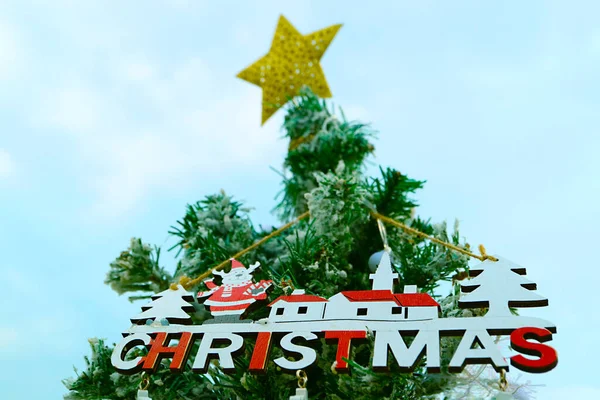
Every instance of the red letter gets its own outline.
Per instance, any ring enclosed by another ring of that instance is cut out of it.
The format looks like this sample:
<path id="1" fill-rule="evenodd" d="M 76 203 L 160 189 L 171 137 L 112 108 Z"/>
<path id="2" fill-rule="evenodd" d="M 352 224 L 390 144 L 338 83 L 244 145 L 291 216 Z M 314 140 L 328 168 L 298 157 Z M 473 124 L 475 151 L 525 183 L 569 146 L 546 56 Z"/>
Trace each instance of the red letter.
<path id="1" fill-rule="evenodd" d="M 156 336 L 150 343 L 150 348 L 148 354 L 145 359 L 142 369 L 145 371 L 150 371 L 155 372 L 161 359 L 167 357 L 172 357 L 172 361 L 170 365 L 170 370 L 174 372 L 181 372 L 182 369 L 191 349 L 192 337 L 192 332 L 182 332 L 179 339 L 179 343 L 173 347 L 167 347 L 167 345 L 173 335 L 170 338 L 166 332 L 161 332 L 156 334 Z"/>
<path id="2" fill-rule="evenodd" d="M 547 329 L 531 327 L 525 327 L 514 330 L 510 337 L 512 348 L 521 353 L 533 356 L 540 357 L 536 359 L 527 358 L 521 355 L 516 355 L 511 358 L 511 365 L 523 371 L 531 373 L 541 373 L 551 371 L 557 364 L 558 360 L 556 350 L 550 346 L 541 344 L 552 339 L 552 333 Z M 529 342 L 528 339 L 533 339 L 541 343 Z"/>
<path id="3" fill-rule="evenodd" d="M 264 373 L 265 371 L 266 362 L 271 346 L 271 342 L 272 332 L 259 332 L 257 338 L 254 348 L 251 360 L 249 366 L 249 371 L 255 373 Z"/>
<path id="4" fill-rule="evenodd" d="M 325 331 L 325 339 L 328 340 L 334 339 L 338 339 L 338 346 L 336 356 L 336 367 L 335 367 L 338 372 L 348 372 L 348 363 L 341 358 L 349 359 L 349 354 L 351 343 L 351 339 L 362 339 L 366 338 L 367 332 L 365 331 Z"/>

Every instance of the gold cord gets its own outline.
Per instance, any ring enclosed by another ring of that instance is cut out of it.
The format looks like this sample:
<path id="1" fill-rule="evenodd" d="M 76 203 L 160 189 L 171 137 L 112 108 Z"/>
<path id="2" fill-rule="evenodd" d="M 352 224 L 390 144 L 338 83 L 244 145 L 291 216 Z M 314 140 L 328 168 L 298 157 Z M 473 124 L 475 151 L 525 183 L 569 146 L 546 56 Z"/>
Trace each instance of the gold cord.
<path id="1" fill-rule="evenodd" d="M 503 367 L 500 371 L 500 375 L 499 386 L 501 391 L 504 392 L 508 389 L 508 382 L 506 376 L 506 371 Z"/>
<path id="2" fill-rule="evenodd" d="M 291 140 L 288 149 L 288 151 L 292 151 L 296 149 L 302 144 L 306 142 L 312 141 L 316 136 L 318 134 L 314 133 L 307 136 L 302 136 Z"/>
<path id="3" fill-rule="evenodd" d="M 294 220 L 284 225 L 263 238 L 230 257 L 236 259 L 242 256 L 261 245 L 272 238 L 280 234 L 305 218 L 309 217 L 310 213 L 311 212 L 307 211 Z M 225 260 L 224 261 L 200 275 L 195 279 L 191 279 L 185 275 L 180 278 L 179 283 L 187 290 L 196 285 L 212 274 L 215 271 L 220 270 L 227 266 L 231 259 Z M 173 290 L 177 290 L 177 283 L 174 283 L 169 287 Z"/>
<path id="4" fill-rule="evenodd" d="M 483 249 L 482 255 L 480 256 L 466 250 L 450 243 L 445 242 L 434 237 L 426 234 L 408 226 L 400 222 L 385 216 L 376 212 L 372 211 L 371 214 L 374 217 L 380 220 L 389 224 L 400 228 L 407 232 L 417 236 L 423 238 L 430 240 L 430 241 L 443 246 L 447 248 L 480 260 L 484 261 L 488 259 L 494 261 L 498 261 L 495 257 L 485 254 L 485 248 L 480 244 L 480 251 Z"/>
<path id="5" fill-rule="evenodd" d="M 479 245 L 480 256 L 467 250 L 424 233 L 408 226 L 400 222 L 376 212 L 372 210 L 371 214 L 377 221 L 380 234 L 384 243 L 384 248 L 388 251 L 387 235 L 382 221 L 402 229 L 406 232 L 414 235 L 423 238 L 452 250 L 476 259 L 483 261 L 487 260 L 498 261 L 498 259 L 492 256 L 486 254 L 485 246 Z M 181 276 L 178 282 L 173 283 L 169 286 L 173 290 L 177 290 L 178 285 L 182 285 L 187 290 L 188 290 L 201 282 L 215 271 L 220 270 L 227 266 L 231 259 L 237 259 L 293 226 L 302 220 L 310 216 L 310 212 L 307 211 L 294 220 L 286 224 L 254 243 L 250 246 L 233 255 L 230 259 L 225 260 L 214 267 L 208 270 L 194 279 L 185 276 Z"/>

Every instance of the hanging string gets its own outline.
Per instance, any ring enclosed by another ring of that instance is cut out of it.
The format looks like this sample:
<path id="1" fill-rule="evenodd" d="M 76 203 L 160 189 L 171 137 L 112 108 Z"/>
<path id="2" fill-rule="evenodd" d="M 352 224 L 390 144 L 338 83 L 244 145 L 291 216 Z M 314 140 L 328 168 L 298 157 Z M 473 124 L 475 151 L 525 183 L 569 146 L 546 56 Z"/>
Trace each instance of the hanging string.
<path id="1" fill-rule="evenodd" d="M 402 229 L 407 232 L 419 237 L 426 239 L 432 242 L 443 246 L 447 248 L 468 256 L 484 261 L 486 260 L 499 261 L 494 257 L 486 254 L 483 245 L 480 245 L 480 251 L 483 250 L 482 255 L 480 256 L 462 248 L 447 242 L 441 240 L 410 227 L 400 222 L 376 212 L 372 210 L 371 215 L 379 220 Z"/>
<path id="2" fill-rule="evenodd" d="M 479 260 L 483 261 L 487 260 L 498 261 L 498 259 L 487 254 L 484 245 L 479 245 L 480 256 L 456 245 L 441 240 L 410 227 L 400 222 L 371 210 L 371 215 L 377 220 L 378 228 L 386 251 L 390 250 L 387 240 L 387 233 L 385 229 L 384 222 L 402 229 L 406 232 L 430 241 L 445 247 L 449 249 Z M 179 281 L 171 284 L 170 289 L 177 290 L 177 285 L 181 285 L 187 290 L 198 284 L 211 275 L 214 271 L 218 271 L 226 267 L 229 263 L 231 259 L 236 259 L 255 249 L 272 238 L 277 236 L 302 220 L 310 216 L 310 212 L 307 211 L 292 221 L 286 224 L 244 249 L 235 254 L 229 259 L 225 260 L 214 267 L 208 270 L 194 279 L 184 276 L 180 277 Z"/>
<path id="3" fill-rule="evenodd" d="M 141 378 L 139 386 L 139 390 L 147 390 L 150 384 L 150 379 L 147 373 L 144 371 L 144 373 L 143 371 L 140 378 Z"/>
<path id="4" fill-rule="evenodd" d="M 303 370 L 297 370 L 296 372 L 296 376 L 298 379 L 298 387 L 301 388 L 305 388 L 308 380 L 306 372 Z"/>
<path id="5" fill-rule="evenodd" d="M 289 153 L 290 152 L 296 149 L 304 143 L 311 142 L 315 138 L 322 132 L 326 132 L 328 128 L 328 124 L 333 121 L 337 120 L 336 116 L 332 114 L 326 119 L 322 125 L 322 130 L 312 133 L 306 136 L 302 136 L 295 138 L 291 140 L 288 149 Z"/>
<path id="6" fill-rule="evenodd" d="M 506 376 L 506 371 L 503 367 L 500 371 L 500 374 L 499 387 L 502 392 L 506 392 L 508 388 L 508 382 Z"/>
<path id="7" fill-rule="evenodd" d="M 310 213 L 307 211 L 292 221 L 284 225 L 263 238 L 230 257 L 236 259 L 255 249 L 272 238 L 277 236 L 302 220 L 309 217 Z M 187 290 L 201 282 L 215 271 L 218 271 L 226 267 L 231 259 L 229 259 L 224 261 L 200 275 L 195 279 L 191 279 L 185 275 L 180 278 L 179 283 Z M 177 290 L 177 283 L 174 283 L 169 287 L 173 290 Z"/>
<path id="8" fill-rule="evenodd" d="M 299 147 L 302 144 L 306 142 L 312 141 L 316 135 L 316 133 L 310 134 L 312 135 L 298 137 L 291 140 L 288 149 L 288 151 L 292 151 Z"/>
<path id="9" fill-rule="evenodd" d="M 385 226 L 381 220 L 376 218 L 377 222 L 378 228 L 383 245 L 385 251 L 389 253 L 391 252 L 391 249 L 388 242 L 387 236 L 387 232 Z"/>
<path id="10" fill-rule="evenodd" d="M 136 399 L 139 400 L 152 400 L 149 396 L 148 390 L 149 384 L 150 386 L 150 381 L 149 377 L 146 372 L 142 372 L 141 377 L 141 381 L 138 388 Z"/>
<path id="11" fill-rule="evenodd" d="M 307 375 L 304 370 L 299 370 L 295 372 L 298 379 L 298 387 L 295 394 L 289 397 L 289 400 L 308 400 L 308 392 L 306 388 L 306 384 L 308 380 Z"/>

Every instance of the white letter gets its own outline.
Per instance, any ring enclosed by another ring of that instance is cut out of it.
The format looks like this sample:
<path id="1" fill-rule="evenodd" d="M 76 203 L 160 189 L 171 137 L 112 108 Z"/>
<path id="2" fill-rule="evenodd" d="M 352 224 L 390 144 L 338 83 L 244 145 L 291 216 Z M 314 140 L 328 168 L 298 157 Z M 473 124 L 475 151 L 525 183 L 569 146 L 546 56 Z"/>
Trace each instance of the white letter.
<path id="1" fill-rule="evenodd" d="M 138 356 L 132 360 L 126 361 L 125 358 L 128 352 L 134 347 L 143 345 L 148 346 L 151 340 L 150 336 L 144 333 L 135 333 L 124 338 L 114 349 L 111 356 L 111 363 L 120 374 L 130 375 L 140 371 L 143 363 L 143 357 Z"/>
<path id="2" fill-rule="evenodd" d="M 297 345 L 291 342 L 297 337 L 301 337 L 308 341 L 318 339 L 316 334 L 309 332 L 293 332 L 286 335 L 281 339 L 280 344 L 281 347 L 284 351 L 298 353 L 303 357 L 296 361 L 291 361 L 283 357 L 278 358 L 273 361 L 283 369 L 294 370 L 299 370 L 308 367 L 316 361 L 316 351 L 311 348 Z"/>
<path id="3" fill-rule="evenodd" d="M 466 364 L 486 364 L 490 363 L 498 373 L 502 368 L 508 370 L 508 365 L 506 361 L 499 351 L 496 345 L 486 330 L 467 330 L 464 335 L 449 365 L 449 370 L 455 372 L 459 372 L 463 370 Z M 482 348 L 471 348 L 476 340 Z"/>
<path id="4" fill-rule="evenodd" d="M 195 359 L 192 368 L 193 372 L 206 373 L 209 361 L 212 358 L 218 358 L 220 367 L 227 372 L 236 370 L 233 360 L 232 355 L 243 347 L 243 337 L 235 334 L 219 333 L 206 333 L 202 339 Z M 213 341 L 218 341 L 220 340 L 227 340 L 231 343 L 227 347 L 221 348 L 212 348 Z"/>
<path id="5" fill-rule="evenodd" d="M 388 347 L 391 350 L 401 369 L 408 370 L 412 370 L 424 352 L 427 354 L 426 365 L 429 372 L 439 371 L 440 367 L 440 356 L 439 335 L 439 331 L 419 331 L 408 349 L 402 337 L 398 331 L 376 331 L 374 348 L 373 365 L 373 369 L 387 370 Z"/>

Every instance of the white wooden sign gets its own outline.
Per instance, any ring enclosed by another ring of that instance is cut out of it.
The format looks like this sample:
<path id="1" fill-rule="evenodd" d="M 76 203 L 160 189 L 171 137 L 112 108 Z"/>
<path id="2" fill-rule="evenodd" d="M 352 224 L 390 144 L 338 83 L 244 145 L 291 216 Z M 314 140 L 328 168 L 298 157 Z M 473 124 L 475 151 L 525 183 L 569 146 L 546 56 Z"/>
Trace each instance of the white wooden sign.
<path id="1" fill-rule="evenodd" d="M 235 367 L 234 359 L 244 344 L 244 338 L 251 338 L 255 344 L 249 368 L 249 372 L 260 373 L 265 371 L 271 347 L 276 345 L 295 358 L 281 357 L 272 360 L 281 369 L 292 372 L 303 369 L 315 363 L 318 356 L 311 343 L 322 337 L 337 348 L 335 369 L 340 373 L 349 372 L 350 346 L 374 334 L 373 370 L 387 370 L 394 362 L 401 370 L 412 371 L 425 353 L 427 371 L 433 373 L 440 371 L 440 336 L 462 337 L 448 367 L 450 371 L 461 372 L 467 364 L 489 364 L 498 371 L 509 369 L 509 365 L 531 373 L 547 372 L 555 367 L 558 360 L 556 351 L 546 344 L 556 332 L 555 324 L 543 319 L 513 315 L 508 307 L 536 307 L 548 305 L 547 299 L 535 292 L 536 285 L 524 277 L 525 269 L 499 256 L 497 262 L 487 260 L 469 270 L 473 278 L 461 284 L 463 293 L 459 301 L 460 306 L 466 308 L 488 307 L 489 311 L 482 317 L 458 318 L 440 318 L 440 305 L 428 294 L 419 292 L 416 286 L 405 286 L 402 293 L 393 293 L 393 284 L 398 275 L 393 272 L 388 253 L 384 253 L 375 273 L 371 274 L 372 290 L 339 292 L 328 299 L 296 290 L 288 296 L 281 296 L 266 306 L 270 308 L 269 318 L 258 321 L 244 319 L 249 307 L 267 298 L 267 291 L 272 285 L 271 281 L 253 282 L 252 273 L 259 265 L 247 268 L 233 259 L 231 271 L 214 273 L 222 277 L 222 285 L 216 285 L 212 279 L 205 282 L 207 289 L 194 296 L 181 286 L 160 293 L 131 320 L 133 324 L 112 354 L 112 365 L 122 374 L 132 374 L 142 371 L 154 372 L 163 358 L 171 358 L 170 369 L 176 373 L 183 370 L 194 342 L 200 341 L 191 369 L 196 372 L 206 373 L 211 359 L 216 359 L 223 370 L 232 371 Z M 196 299 L 207 307 L 214 317 L 199 325 L 192 325 L 191 313 Z M 510 335 L 511 346 L 517 353 L 506 360 L 491 337 L 497 335 Z M 127 355 L 135 346 L 145 346 L 148 350 L 147 356 L 130 359 Z M 402 338 L 408 336 L 415 337 L 409 347 Z M 294 398 L 302 399 L 305 393 L 301 391 Z"/>

